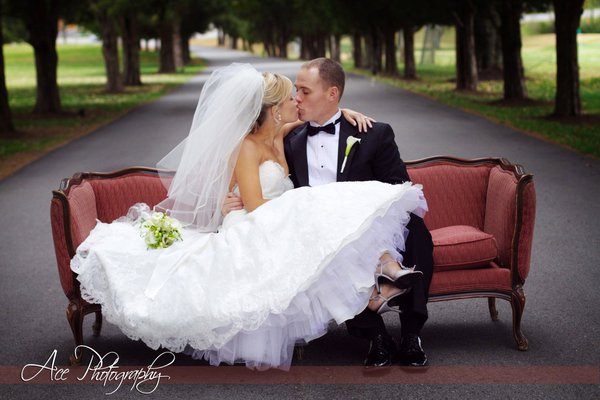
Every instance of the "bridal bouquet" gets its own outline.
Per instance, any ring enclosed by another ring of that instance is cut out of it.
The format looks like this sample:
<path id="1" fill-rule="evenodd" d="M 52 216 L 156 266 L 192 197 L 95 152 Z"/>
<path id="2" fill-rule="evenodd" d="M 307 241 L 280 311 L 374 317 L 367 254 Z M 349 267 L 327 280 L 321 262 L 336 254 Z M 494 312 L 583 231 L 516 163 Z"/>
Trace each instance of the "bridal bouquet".
<path id="1" fill-rule="evenodd" d="M 153 212 L 149 219 L 143 220 L 140 227 L 141 231 L 141 235 L 144 239 L 148 249 L 166 248 L 172 245 L 175 241 L 182 240 L 180 229 L 181 227 L 180 223 L 176 219 L 172 218 L 161 212 Z"/>

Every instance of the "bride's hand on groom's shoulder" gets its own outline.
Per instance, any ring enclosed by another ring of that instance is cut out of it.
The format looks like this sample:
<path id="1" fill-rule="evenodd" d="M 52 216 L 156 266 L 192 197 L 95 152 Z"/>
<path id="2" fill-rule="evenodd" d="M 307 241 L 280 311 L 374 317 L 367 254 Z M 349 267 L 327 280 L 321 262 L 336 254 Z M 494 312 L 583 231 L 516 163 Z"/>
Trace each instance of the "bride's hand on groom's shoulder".
<path id="1" fill-rule="evenodd" d="M 354 126 L 358 126 L 358 132 L 367 132 L 368 128 L 372 128 L 372 123 L 377 121 L 376 120 L 359 112 L 347 108 L 343 108 L 341 111 L 347 121 Z"/>
<path id="2" fill-rule="evenodd" d="M 223 204 L 221 211 L 223 216 L 226 216 L 229 212 L 243 209 L 243 203 L 240 197 L 233 193 L 234 192 L 229 192 L 226 197 Z"/>

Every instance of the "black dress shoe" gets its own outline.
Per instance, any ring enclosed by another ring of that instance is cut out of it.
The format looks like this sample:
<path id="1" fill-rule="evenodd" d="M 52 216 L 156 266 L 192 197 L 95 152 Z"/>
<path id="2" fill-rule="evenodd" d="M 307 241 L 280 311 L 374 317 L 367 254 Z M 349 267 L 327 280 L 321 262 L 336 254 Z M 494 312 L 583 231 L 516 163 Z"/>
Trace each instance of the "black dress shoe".
<path id="1" fill-rule="evenodd" d="M 427 363 L 427 357 L 421 345 L 421 341 L 418 335 L 408 335 L 402 336 L 401 340 L 399 356 L 399 361 L 401 365 L 410 366 L 425 366 Z"/>
<path id="2" fill-rule="evenodd" d="M 364 364 L 366 368 L 381 367 L 390 366 L 396 357 L 397 351 L 396 345 L 394 341 L 390 336 L 379 334 L 371 340 L 369 349 Z"/>

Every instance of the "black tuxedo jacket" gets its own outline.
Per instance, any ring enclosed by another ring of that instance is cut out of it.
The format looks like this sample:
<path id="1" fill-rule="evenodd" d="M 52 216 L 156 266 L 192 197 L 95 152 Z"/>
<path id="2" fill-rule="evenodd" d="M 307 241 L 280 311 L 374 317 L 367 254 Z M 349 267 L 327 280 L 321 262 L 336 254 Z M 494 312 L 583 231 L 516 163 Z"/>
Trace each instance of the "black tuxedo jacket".
<path id="1" fill-rule="evenodd" d="M 357 129 L 342 117 L 341 122 L 338 149 L 337 181 L 362 181 L 375 180 L 387 183 L 396 184 L 411 180 L 410 179 L 397 147 L 393 130 L 389 124 L 381 123 L 374 123 L 373 128 L 364 133 L 359 133 Z M 308 171 L 306 146 L 307 142 L 307 135 L 306 128 L 309 123 L 305 123 L 289 134 L 285 139 L 285 153 L 291 177 L 295 187 L 308 186 Z M 340 172 L 346 147 L 346 141 L 349 136 L 354 136 L 361 139 L 361 143 L 356 143 L 351 150 L 343 173 Z"/>
<path id="2" fill-rule="evenodd" d="M 341 122 L 338 149 L 337 181 L 362 181 L 375 180 L 392 184 L 402 183 L 410 180 L 405 164 L 401 160 L 394 133 L 390 125 L 383 123 L 376 123 L 365 133 L 361 133 L 342 117 Z M 401 317 L 403 331 L 418 334 L 427 317 L 427 304 L 429 288 L 433 271 L 433 245 L 431 236 L 422 219 L 413 215 L 407 226 L 409 233 L 405 243 L 404 264 L 409 266 L 416 265 L 418 270 L 424 273 L 423 284 L 413 286 L 410 296 L 404 296 L 400 305 L 403 310 Z M 291 177 L 295 187 L 308 186 L 307 141 L 307 122 L 286 136 L 284 144 L 286 157 Z M 345 323 L 353 336 L 372 338 L 374 334 L 386 332 L 383 320 L 379 315 L 367 309 Z M 360 138 L 361 142 L 354 145 L 351 150 L 343 174 L 340 171 L 344 156 L 348 136 Z"/>

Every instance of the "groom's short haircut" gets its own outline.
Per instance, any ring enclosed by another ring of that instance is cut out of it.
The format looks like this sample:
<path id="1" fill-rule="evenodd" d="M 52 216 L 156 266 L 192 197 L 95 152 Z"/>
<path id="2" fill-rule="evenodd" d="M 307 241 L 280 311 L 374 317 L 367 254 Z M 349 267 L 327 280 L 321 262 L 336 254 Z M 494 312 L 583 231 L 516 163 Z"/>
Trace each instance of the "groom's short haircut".
<path id="1" fill-rule="evenodd" d="M 301 68 L 307 69 L 316 68 L 319 72 L 319 76 L 329 87 L 334 86 L 338 88 L 339 92 L 339 99 L 341 100 L 345 84 L 345 74 L 341 65 L 337 62 L 328 58 L 317 58 L 303 64 Z"/>

